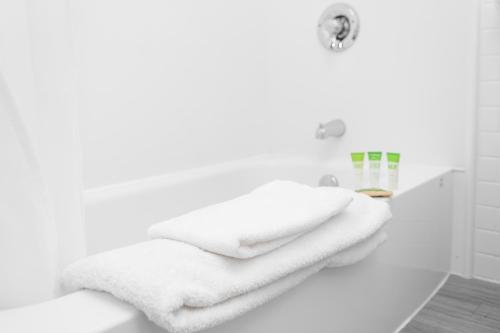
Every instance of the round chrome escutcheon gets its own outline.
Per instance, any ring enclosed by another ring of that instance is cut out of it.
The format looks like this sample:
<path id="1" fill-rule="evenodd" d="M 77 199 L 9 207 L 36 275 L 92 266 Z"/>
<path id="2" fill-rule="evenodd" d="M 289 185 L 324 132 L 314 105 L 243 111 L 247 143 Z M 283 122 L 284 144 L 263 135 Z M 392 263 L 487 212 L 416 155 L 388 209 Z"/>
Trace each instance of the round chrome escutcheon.
<path id="1" fill-rule="evenodd" d="M 359 33 L 360 28 L 358 15 L 352 7 L 346 4 L 341 3 L 332 5 L 326 9 L 319 19 L 317 30 L 318 36 L 321 43 L 328 50 L 335 52 L 341 52 L 351 47 L 354 43 Z"/>

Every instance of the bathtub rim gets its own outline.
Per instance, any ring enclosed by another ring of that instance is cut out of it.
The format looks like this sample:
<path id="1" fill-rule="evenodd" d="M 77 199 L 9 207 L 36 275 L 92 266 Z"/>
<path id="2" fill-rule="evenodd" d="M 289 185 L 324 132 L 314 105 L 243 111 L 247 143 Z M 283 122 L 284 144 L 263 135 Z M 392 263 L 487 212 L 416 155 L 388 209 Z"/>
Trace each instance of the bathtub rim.
<path id="1" fill-rule="evenodd" d="M 162 188 L 181 184 L 185 182 L 191 182 L 208 177 L 219 175 L 235 170 L 250 170 L 251 168 L 271 166 L 273 167 L 291 165 L 305 167 L 323 167 L 340 168 L 344 170 L 352 167 L 350 162 L 333 158 L 329 159 L 325 159 L 304 155 L 276 154 L 263 154 L 246 158 L 209 165 L 205 166 L 167 173 L 155 176 L 133 180 L 127 182 L 86 189 L 83 195 L 85 206 L 100 204 L 102 202 L 151 191 Z M 421 164 L 409 164 L 402 164 L 411 174 L 412 169 L 417 169 L 420 173 L 414 173 L 411 181 L 394 191 L 393 199 L 416 187 L 426 183 L 444 175 L 450 172 L 464 172 L 463 168 L 459 168 L 451 166 L 441 166 Z"/>

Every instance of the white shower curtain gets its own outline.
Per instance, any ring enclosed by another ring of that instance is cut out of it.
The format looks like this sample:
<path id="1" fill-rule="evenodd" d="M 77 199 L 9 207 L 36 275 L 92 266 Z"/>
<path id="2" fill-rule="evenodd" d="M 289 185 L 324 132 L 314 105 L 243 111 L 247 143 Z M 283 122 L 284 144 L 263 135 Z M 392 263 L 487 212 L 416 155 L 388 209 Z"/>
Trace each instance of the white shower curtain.
<path id="1" fill-rule="evenodd" d="M 40 169 L 27 133 L 2 74 L 0 72 L 0 296 L 0 308 L 4 308 L 22 305 L 54 297 L 57 266 L 57 234 L 53 217 L 50 208 L 48 195 L 41 176 Z"/>
<path id="2" fill-rule="evenodd" d="M 85 244 L 81 195 L 82 190 L 80 148 L 78 139 L 73 56 L 71 45 L 67 0 L 26 1 L 4 0 L 0 5 L 0 309 L 24 305 L 52 298 L 59 294 L 59 273 L 64 266 L 85 254 Z"/>

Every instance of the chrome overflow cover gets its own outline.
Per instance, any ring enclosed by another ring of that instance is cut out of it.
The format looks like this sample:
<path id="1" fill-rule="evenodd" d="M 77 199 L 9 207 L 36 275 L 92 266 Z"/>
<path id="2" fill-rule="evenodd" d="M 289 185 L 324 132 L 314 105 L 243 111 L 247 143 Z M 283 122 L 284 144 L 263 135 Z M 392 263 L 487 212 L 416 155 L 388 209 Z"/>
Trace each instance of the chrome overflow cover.
<path id="1" fill-rule="evenodd" d="M 326 49 L 336 52 L 344 51 L 353 45 L 359 33 L 359 19 L 357 13 L 351 6 L 341 3 L 333 4 L 324 11 L 319 20 L 317 30 L 318 36 L 321 43 Z"/>
<path id="2" fill-rule="evenodd" d="M 338 180 L 335 176 L 331 174 L 327 174 L 327 175 L 322 176 L 319 181 L 318 186 L 323 187 L 339 187 L 340 185 L 339 181 Z"/>

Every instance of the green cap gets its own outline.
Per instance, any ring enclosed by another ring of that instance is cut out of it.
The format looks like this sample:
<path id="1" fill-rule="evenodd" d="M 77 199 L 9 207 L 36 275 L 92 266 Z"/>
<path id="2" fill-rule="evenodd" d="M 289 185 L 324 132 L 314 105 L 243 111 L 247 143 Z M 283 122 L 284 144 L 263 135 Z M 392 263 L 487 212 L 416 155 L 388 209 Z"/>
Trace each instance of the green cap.
<path id="1" fill-rule="evenodd" d="M 368 152 L 368 157 L 370 161 L 381 161 L 382 157 L 382 152 Z"/>
<path id="2" fill-rule="evenodd" d="M 352 162 L 360 162 L 364 161 L 365 153 L 363 152 L 355 152 L 351 153 Z"/>
<path id="3" fill-rule="evenodd" d="M 398 163 L 400 162 L 400 153 L 392 153 L 388 152 L 387 155 L 387 159 L 389 162 Z"/>

